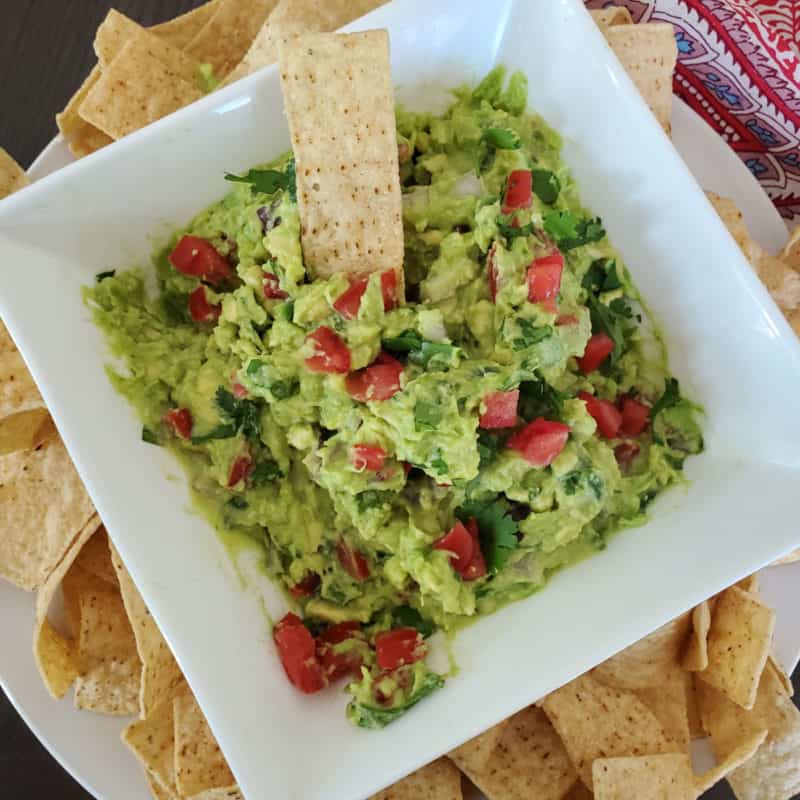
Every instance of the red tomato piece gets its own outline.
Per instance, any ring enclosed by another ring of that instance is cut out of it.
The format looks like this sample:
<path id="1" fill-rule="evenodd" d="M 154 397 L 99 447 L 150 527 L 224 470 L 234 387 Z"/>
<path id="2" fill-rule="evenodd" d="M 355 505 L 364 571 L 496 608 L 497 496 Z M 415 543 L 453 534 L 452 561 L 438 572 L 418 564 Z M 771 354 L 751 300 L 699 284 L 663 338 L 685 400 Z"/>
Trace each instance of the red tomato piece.
<path id="1" fill-rule="evenodd" d="M 579 320 L 578 320 L 577 316 L 570 314 L 565 315 L 560 315 L 556 318 L 555 323 L 558 326 L 565 326 L 577 324 Z"/>
<path id="2" fill-rule="evenodd" d="M 193 426 L 193 419 L 190 411 L 185 408 L 176 408 L 167 412 L 164 417 L 166 423 L 170 425 L 177 436 L 183 439 L 190 439 Z"/>
<path id="3" fill-rule="evenodd" d="M 615 346 L 613 341 L 606 333 L 599 333 L 592 336 L 588 341 L 585 348 L 584 355 L 578 359 L 578 364 L 581 370 L 585 374 L 589 374 L 598 368 L 612 352 Z"/>
<path id="4" fill-rule="evenodd" d="M 461 522 L 457 522 L 449 532 L 434 542 L 433 549 L 446 551 L 451 554 L 450 561 L 455 571 L 462 574 L 473 560 L 475 541 L 469 530 Z"/>
<path id="5" fill-rule="evenodd" d="M 496 429 L 512 427 L 516 424 L 518 403 L 520 391 L 515 389 L 510 391 L 489 393 L 483 400 L 486 410 L 480 417 L 479 424 L 482 429 Z"/>
<path id="6" fill-rule="evenodd" d="M 361 553 L 351 548 L 349 544 L 344 540 L 340 539 L 336 546 L 337 555 L 341 565 L 355 580 L 362 582 L 366 580 L 370 574 L 369 564 L 365 556 Z"/>
<path id="7" fill-rule="evenodd" d="M 402 666 L 412 664 L 424 658 L 427 651 L 427 647 L 422 636 L 413 628 L 400 628 L 378 634 L 375 641 L 377 665 L 384 670 L 394 670 Z"/>
<path id="8" fill-rule="evenodd" d="M 232 384 L 232 392 L 235 398 L 242 399 L 248 396 L 248 390 L 241 384 L 235 381 Z"/>
<path id="9" fill-rule="evenodd" d="M 351 280 L 349 288 L 334 302 L 333 307 L 339 314 L 347 319 L 351 320 L 357 317 L 362 298 L 366 290 L 368 283 L 368 278 L 356 278 Z"/>
<path id="10" fill-rule="evenodd" d="M 629 396 L 623 396 L 621 406 L 622 421 L 620 429 L 621 433 L 625 435 L 634 437 L 640 435 L 647 427 L 649 423 L 650 413 L 650 408 L 643 403 Z"/>
<path id="11" fill-rule="evenodd" d="M 496 300 L 498 288 L 498 276 L 495 258 L 497 245 L 494 242 L 487 255 L 487 276 L 490 296 L 492 303 L 496 303 Z"/>
<path id="12" fill-rule="evenodd" d="M 532 173 L 528 170 L 516 170 L 511 172 L 508 178 L 501 210 L 503 214 L 509 214 L 513 209 L 528 208 L 531 206 L 532 198 Z"/>
<path id="13" fill-rule="evenodd" d="M 467 529 L 473 539 L 473 556 L 471 562 L 461 574 L 462 578 L 466 581 L 472 581 L 485 576 L 487 571 L 486 567 L 485 558 L 482 552 L 479 536 L 479 527 L 476 518 L 471 518 L 466 524 Z"/>
<path id="14" fill-rule="evenodd" d="M 596 397 L 591 395 L 586 392 L 579 392 L 580 399 L 584 400 L 588 412 L 596 421 L 598 429 L 603 436 L 607 438 L 615 438 L 619 433 L 622 422 L 622 414 L 613 403 Z"/>
<path id="15" fill-rule="evenodd" d="M 397 305 L 398 277 L 396 270 L 386 270 L 381 275 L 381 285 L 383 300 L 384 312 L 392 311 Z"/>
<path id="16" fill-rule="evenodd" d="M 383 468 L 387 455 L 383 448 L 377 446 L 361 444 L 353 445 L 351 453 L 351 463 L 357 470 L 361 471 L 368 470 L 377 472 Z"/>
<path id="17" fill-rule="evenodd" d="M 316 644 L 314 638 L 298 617 L 293 614 L 288 614 L 274 627 L 273 636 L 282 664 L 291 683 L 305 693 L 314 693 L 322 689 L 325 684 L 322 668 L 316 654 Z"/>
<path id="18" fill-rule="evenodd" d="M 200 323 L 210 323 L 216 321 L 219 317 L 221 313 L 221 306 L 208 303 L 206 293 L 206 288 L 201 285 L 190 294 L 188 300 L 188 308 L 192 321 Z"/>
<path id="19" fill-rule="evenodd" d="M 278 276 L 270 272 L 263 272 L 263 292 L 266 299 L 286 299 L 290 296 L 280 288 L 280 282 Z"/>
<path id="20" fill-rule="evenodd" d="M 346 652 L 336 652 L 334 646 L 350 639 L 362 639 L 360 623 L 348 621 L 334 625 L 318 636 L 316 642 L 317 657 L 322 666 L 323 672 L 329 682 L 332 682 L 347 674 L 358 674 L 363 661 L 361 653 L 354 649 Z"/>
<path id="21" fill-rule="evenodd" d="M 624 469 L 628 467 L 639 453 L 640 451 L 640 446 L 635 442 L 625 442 L 615 447 L 614 452 L 618 464 Z"/>
<path id="22" fill-rule="evenodd" d="M 310 572 L 302 580 L 289 589 L 291 595 L 297 598 L 312 596 L 319 586 L 321 582 L 320 576 L 316 573 Z"/>
<path id="23" fill-rule="evenodd" d="M 406 462 L 402 462 L 402 466 L 404 473 L 406 477 L 410 474 L 412 467 L 411 463 Z"/>
<path id="24" fill-rule="evenodd" d="M 312 372 L 345 374 L 349 372 L 351 362 L 350 353 L 344 341 L 339 337 L 337 333 L 327 326 L 321 326 L 306 336 L 306 341 L 311 341 L 315 347 L 315 354 L 305 359 L 306 365 Z"/>
<path id="25" fill-rule="evenodd" d="M 248 455 L 244 455 L 236 458 L 234 461 L 229 474 L 228 483 L 228 488 L 233 488 L 242 481 L 246 480 L 253 469 L 254 465 L 252 458 Z"/>
<path id="26" fill-rule="evenodd" d="M 540 417 L 531 422 L 511 437 L 508 442 L 508 447 L 518 451 L 529 463 L 539 466 L 548 466 L 561 453 L 565 446 L 569 437 L 570 427 L 562 423 L 548 420 Z"/>
<path id="27" fill-rule="evenodd" d="M 529 301 L 540 304 L 554 314 L 557 310 L 557 300 L 560 289 L 564 263 L 563 255 L 558 250 L 532 262 L 528 268 L 527 275 Z"/>
<path id="28" fill-rule="evenodd" d="M 401 390 L 400 377 L 404 368 L 402 363 L 385 353 L 381 353 L 372 365 L 348 375 L 346 379 L 346 387 L 349 394 L 355 399 L 361 402 L 388 400 Z"/>
<path id="29" fill-rule="evenodd" d="M 232 277 L 233 271 L 227 260 L 206 240 L 196 236 L 184 235 L 170 254 L 169 261 L 179 272 L 204 280 L 214 285 L 220 284 Z"/>

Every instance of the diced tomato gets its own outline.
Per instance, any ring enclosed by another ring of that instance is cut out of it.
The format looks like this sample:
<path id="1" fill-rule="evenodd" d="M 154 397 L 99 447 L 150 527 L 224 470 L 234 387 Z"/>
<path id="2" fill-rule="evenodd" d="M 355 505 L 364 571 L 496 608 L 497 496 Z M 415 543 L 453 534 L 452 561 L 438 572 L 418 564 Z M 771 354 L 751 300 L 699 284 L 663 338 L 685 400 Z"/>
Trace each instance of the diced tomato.
<path id="1" fill-rule="evenodd" d="M 381 275 L 381 283 L 384 311 L 388 312 L 396 308 L 398 301 L 397 293 L 398 291 L 398 276 L 396 270 L 386 270 Z"/>
<path id="2" fill-rule="evenodd" d="M 442 550 L 451 553 L 450 561 L 455 571 L 461 574 L 465 571 L 472 561 L 475 543 L 473 537 L 463 523 L 457 522 L 449 532 L 434 542 L 433 549 Z"/>
<path id="3" fill-rule="evenodd" d="M 248 455 L 243 455 L 236 458 L 230 470 L 228 481 L 228 488 L 232 488 L 247 478 L 253 469 L 254 465 L 252 458 Z"/>
<path id="4" fill-rule="evenodd" d="M 372 365 L 348 375 L 346 379 L 346 387 L 349 394 L 355 399 L 361 402 L 388 400 L 401 390 L 400 377 L 404 368 L 402 363 L 385 353 L 380 353 Z"/>
<path id="5" fill-rule="evenodd" d="M 208 304 L 205 286 L 200 285 L 189 295 L 188 302 L 188 309 L 192 320 L 199 323 L 210 323 L 216 321 L 220 316 L 222 308 L 218 305 Z"/>
<path id="6" fill-rule="evenodd" d="M 321 326 L 306 336 L 306 341 L 311 341 L 315 348 L 315 354 L 305 359 L 306 366 L 313 372 L 343 374 L 349 372 L 351 363 L 350 353 L 344 341 L 330 327 Z"/>
<path id="7" fill-rule="evenodd" d="M 381 633 L 376 636 L 375 642 L 377 663 L 380 668 L 386 670 L 394 670 L 402 666 L 412 664 L 424 658 L 427 651 L 427 647 L 422 636 L 413 628 L 400 628 Z"/>
<path id="8" fill-rule="evenodd" d="M 558 326 L 565 326 L 574 325 L 578 323 L 578 317 L 572 314 L 563 314 L 556 317 L 555 324 Z"/>
<path id="9" fill-rule="evenodd" d="M 222 283 L 232 277 L 233 271 L 229 263 L 214 247 L 211 243 L 199 237 L 188 235 L 184 235 L 169 256 L 170 263 L 180 272 L 206 281 L 214 285 Z"/>
<path id="10" fill-rule="evenodd" d="M 351 280 L 349 288 L 334 302 L 333 307 L 339 314 L 347 319 L 351 320 L 356 318 L 358 314 L 362 298 L 366 290 L 368 283 L 368 278 L 355 278 Z"/>
<path id="11" fill-rule="evenodd" d="M 387 455 L 383 448 L 377 446 L 361 444 L 353 445 L 351 453 L 351 463 L 357 470 L 362 471 L 367 470 L 377 472 L 383 468 Z"/>
<path id="12" fill-rule="evenodd" d="M 344 540 L 340 539 L 336 546 L 337 555 L 341 565 L 356 581 L 363 582 L 368 578 L 370 574 L 369 564 L 365 556 L 359 552 L 351 548 L 349 544 Z"/>
<path id="13" fill-rule="evenodd" d="M 320 576 L 316 573 L 310 572 L 299 582 L 289 589 L 292 596 L 298 598 L 312 596 L 319 586 L 321 582 Z"/>
<path id="14" fill-rule="evenodd" d="M 466 581 L 472 581 L 485 576 L 487 571 L 485 560 L 480 543 L 478 521 L 474 518 L 470 518 L 465 525 L 473 540 L 473 556 L 471 562 L 461 574 L 462 578 Z"/>
<path id="15" fill-rule="evenodd" d="M 501 210 L 503 214 L 509 214 L 513 209 L 528 208 L 531 206 L 532 198 L 532 173 L 528 170 L 516 170 L 511 172 L 508 178 Z"/>
<path id="16" fill-rule="evenodd" d="M 640 435 L 647 427 L 649 423 L 650 411 L 650 407 L 631 397 L 626 395 L 622 399 L 621 407 L 622 421 L 620 429 L 621 433 L 625 435 L 634 437 Z"/>
<path id="17" fill-rule="evenodd" d="M 584 355 L 578 359 L 578 364 L 581 370 L 585 374 L 589 374 L 598 368 L 612 352 L 615 346 L 613 341 L 606 333 L 599 333 L 593 335 L 588 341 L 585 348 Z"/>
<path id="18" fill-rule="evenodd" d="M 481 428 L 488 429 L 498 429 L 512 427 L 516 424 L 518 402 L 520 393 L 518 389 L 504 392 L 494 392 L 485 396 L 483 402 L 487 410 L 480 417 L 479 423 Z"/>
<path id="19" fill-rule="evenodd" d="M 548 466 L 562 452 L 568 440 L 570 429 L 568 425 L 538 417 L 511 437 L 508 442 L 508 447 L 518 451 L 529 463 L 539 466 Z"/>
<path id="20" fill-rule="evenodd" d="M 625 442 L 614 448 L 615 457 L 618 463 L 623 469 L 628 467 L 636 456 L 639 454 L 640 450 L 639 444 L 635 442 Z"/>
<path id="21" fill-rule="evenodd" d="M 273 636 L 283 666 L 290 681 L 304 693 L 314 693 L 322 689 L 325 684 L 322 668 L 316 654 L 316 643 L 310 632 L 296 615 L 288 614 L 274 627 Z"/>
<path id="22" fill-rule="evenodd" d="M 248 396 L 248 390 L 241 384 L 235 381 L 232 384 L 232 392 L 235 398 L 242 399 Z"/>
<path id="23" fill-rule="evenodd" d="M 316 644 L 317 657 L 322 666 L 323 672 L 329 682 L 333 682 L 347 674 L 357 674 L 360 670 L 363 658 L 360 652 L 355 649 L 344 652 L 336 652 L 334 646 L 353 638 L 361 639 L 360 623 L 348 621 L 332 626 L 317 637 Z"/>
<path id="24" fill-rule="evenodd" d="M 607 438 L 615 438 L 619 433 L 622 422 L 622 414 L 613 403 L 596 397 L 591 395 L 586 392 L 580 392 L 579 397 L 585 402 L 587 410 L 591 416 L 595 419 L 598 429 L 603 436 Z"/>
<path id="25" fill-rule="evenodd" d="M 557 312 L 557 300 L 560 289 L 564 263 L 563 255 L 557 249 L 556 251 L 532 262 L 528 268 L 527 274 L 528 290 L 528 298 L 530 302 L 541 304 L 547 310 L 553 313 Z"/>
<path id="26" fill-rule="evenodd" d="M 167 412 L 164 417 L 165 421 L 171 426 L 176 435 L 183 439 L 190 439 L 193 426 L 193 419 L 190 411 L 185 408 L 175 408 Z"/>
<path id="27" fill-rule="evenodd" d="M 498 274 L 495 259 L 497 244 L 493 243 L 487 255 L 487 274 L 490 296 L 493 303 L 496 303 L 498 287 Z"/>
<path id="28" fill-rule="evenodd" d="M 270 272 L 263 272 L 263 292 L 266 299 L 285 299 L 289 297 L 288 293 L 287 293 L 280 288 L 280 282 L 278 276 Z"/>

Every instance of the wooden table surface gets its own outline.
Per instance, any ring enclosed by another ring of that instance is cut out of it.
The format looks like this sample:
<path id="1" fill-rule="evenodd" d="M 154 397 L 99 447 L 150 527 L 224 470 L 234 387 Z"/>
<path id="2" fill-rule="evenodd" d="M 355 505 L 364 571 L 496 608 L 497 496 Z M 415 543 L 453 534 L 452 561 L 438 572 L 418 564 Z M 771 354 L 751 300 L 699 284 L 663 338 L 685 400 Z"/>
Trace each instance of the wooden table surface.
<path id="1" fill-rule="evenodd" d="M 157 23 L 200 5 L 200 0 L 71 0 L 5 0 L 0 28 L 0 144 L 26 168 L 56 133 L 54 114 L 61 110 L 95 62 L 92 46 L 93 33 L 109 8 L 114 7 L 145 25 Z M 0 795 L 15 800 L 37 800 L 42 797 L 57 800 L 91 800 L 90 796 L 62 770 L 23 723 L 4 695 L 0 693 Z M 725 784 L 705 795 L 706 800 L 731 800 L 733 795 Z"/>

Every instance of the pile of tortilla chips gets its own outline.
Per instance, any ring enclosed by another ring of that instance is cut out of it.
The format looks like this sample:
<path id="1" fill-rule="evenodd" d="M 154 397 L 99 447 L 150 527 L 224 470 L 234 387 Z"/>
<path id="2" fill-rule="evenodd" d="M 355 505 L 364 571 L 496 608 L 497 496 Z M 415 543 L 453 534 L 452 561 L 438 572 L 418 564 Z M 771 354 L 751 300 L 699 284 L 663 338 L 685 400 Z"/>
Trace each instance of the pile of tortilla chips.
<path id="1" fill-rule="evenodd" d="M 692 800 L 725 776 L 741 800 L 784 800 L 800 791 L 800 714 L 791 700 L 791 683 L 770 650 L 776 615 L 760 599 L 755 576 L 713 597 L 574 681 L 375 796 L 372 800 L 461 800 L 467 778 L 491 800 L 638 800 L 646 798 Z M 217 743 L 178 666 L 90 502 L 31 377 L 4 326 L 0 327 L 0 576 L 37 594 L 33 648 L 43 681 L 55 699 L 74 689 L 74 705 L 87 711 L 136 717 L 121 736 L 143 766 L 153 796 L 158 799 L 231 800 L 242 797 Z M 116 11 L 110 12 L 94 39 L 98 63 L 57 121 L 75 156 L 85 155 L 189 103 L 221 81 L 232 82 L 277 59 L 293 36 L 333 30 L 382 3 L 376 0 L 213 0 L 192 12 L 147 30 Z M 669 130 L 675 42 L 669 25 L 634 26 L 626 9 L 609 7 L 594 17 L 664 129 Z M 740 213 L 730 201 L 711 195 L 711 201 L 793 327 L 800 335 L 800 227 L 779 258 L 768 255 L 750 238 Z M 300 141 L 296 133 L 309 121 L 293 118 L 293 104 L 317 106 L 308 86 L 294 86 L 284 74 L 290 125 L 295 135 L 299 193 L 304 215 L 323 231 L 329 223 L 318 191 L 350 177 L 334 173 L 304 182 L 303 159 L 315 164 L 314 120 Z M 376 144 L 374 178 L 385 190 L 383 219 L 398 212 L 396 148 L 390 136 Z M 399 256 L 383 226 L 365 215 L 346 221 L 370 230 L 361 245 L 375 247 L 381 267 L 395 267 Z M 353 254 L 333 251 L 323 236 L 303 243 L 309 258 L 347 270 Z M 0 198 L 27 185 L 26 173 L 0 149 Z M 709 737 L 719 766 L 696 775 L 688 753 L 693 739 Z M 353 59 L 377 54 L 387 64 L 385 34 L 350 37 Z M 386 110 L 387 85 L 376 82 L 373 95 L 355 98 L 366 107 Z M 331 55 L 325 38 L 311 42 L 324 57 Z M 326 124 L 339 107 L 327 109 Z M 798 560 L 799 550 L 781 561 Z M 355 182 L 345 193 L 360 191 Z"/>

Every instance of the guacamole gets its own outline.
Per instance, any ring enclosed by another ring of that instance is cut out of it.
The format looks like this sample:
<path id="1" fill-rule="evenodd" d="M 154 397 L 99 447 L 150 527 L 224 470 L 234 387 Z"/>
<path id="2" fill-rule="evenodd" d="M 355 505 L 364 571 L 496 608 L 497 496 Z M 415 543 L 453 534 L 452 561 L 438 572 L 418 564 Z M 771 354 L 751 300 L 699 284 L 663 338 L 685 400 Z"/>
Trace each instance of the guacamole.
<path id="1" fill-rule="evenodd" d="M 310 693 L 349 674 L 350 718 L 363 727 L 380 727 L 444 683 L 425 663 L 426 639 L 436 629 L 447 632 L 541 588 L 553 571 L 605 547 L 612 533 L 644 523 L 648 504 L 666 487 L 681 481 L 684 460 L 704 447 L 696 411 L 667 369 L 665 349 L 623 262 L 608 240 L 600 219 L 584 208 L 560 153 L 560 138 L 542 119 L 527 112 L 526 78 L 496 69 L 476 87 L 459 89 L 444 115 L 398 111 L 397 130 L 405 229 L 404 274 L 369 272 L 312 281 L 303 264 L 292 154 L 240 176 L 229 175 L 232 191 L 194 219 L 154 261 L 157 293 L 147 291 L 153 270 L 135 269 L 102 274 L 85 297 L 125 371 L 109 370 L 110 378 L 140 413 L 144 441 L 173 449 L 185 466 L 195 495 L 220 531 L 246 534 L 263 546 L 265 569 L 284 589 L 304 618 L 289 614 L 275 626 L 274 639 L 291 682 Z"/>

